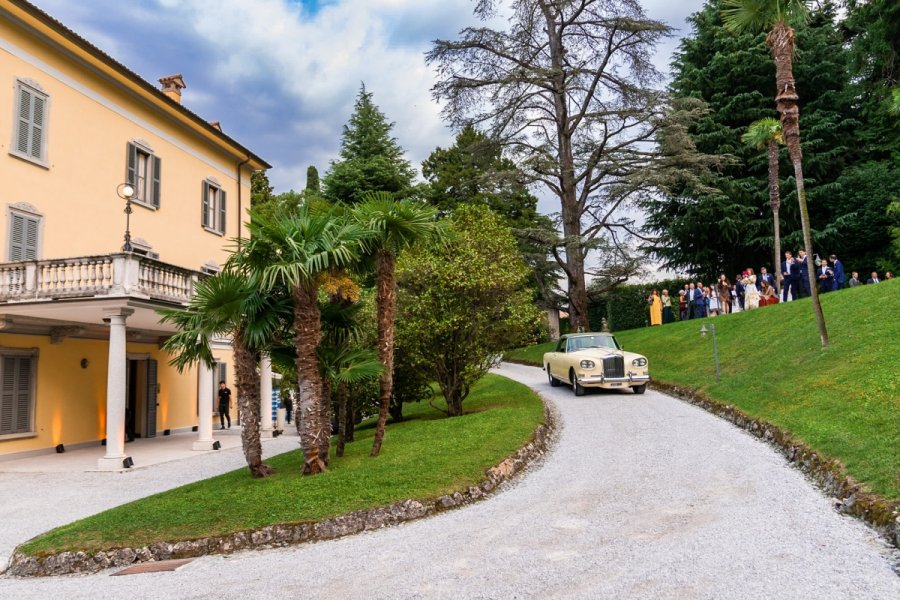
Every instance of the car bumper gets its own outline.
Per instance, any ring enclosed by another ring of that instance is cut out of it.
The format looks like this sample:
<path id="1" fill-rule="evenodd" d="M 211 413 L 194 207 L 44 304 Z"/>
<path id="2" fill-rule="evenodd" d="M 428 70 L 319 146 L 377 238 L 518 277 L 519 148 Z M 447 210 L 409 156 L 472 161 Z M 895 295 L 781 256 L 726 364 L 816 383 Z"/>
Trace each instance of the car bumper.
<path id="1" fill-rule="evenodd" d="M 649 382 L 651 378 L 649 375 L 634 375 L 630 374 L 625 377 L 606 377 L 602 375 L 591 376 L 579 378 L 578 381 L 582 386 L 598 386 L 618 384 L 639 384 Z"/>

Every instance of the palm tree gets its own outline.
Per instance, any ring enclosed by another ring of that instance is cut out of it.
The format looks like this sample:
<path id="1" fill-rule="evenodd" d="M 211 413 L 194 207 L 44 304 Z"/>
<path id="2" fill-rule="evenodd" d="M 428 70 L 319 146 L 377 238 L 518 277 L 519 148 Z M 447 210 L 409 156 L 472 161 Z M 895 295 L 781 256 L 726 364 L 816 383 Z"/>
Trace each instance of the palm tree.
<path id="1" fill-rule="evenodd" d="M 805 0 L 724 0 L 722 13 L 724 28 L 737 32 L 769 30 L 766 40 L 774 59 L 776 70 L 776 108 L 780 115 L 785 144 L 794 169 L 805 249 L 808 257 L 813 256 L 808 210 L 804 185 L 800 139 L 798 95 L 792 70 L 794 49 L 795 32 L 790 24 L 804 21 L 808 12 Z M 808 277 L 814 310 L 818 325 L 822 347 L 828 347 L 828 337 L 824 316 L 815 282 L 815 268 L 808 268 Z"/>
<path id="2" fill-rule="evenodd" d="M 779 267 L 781 254 L 780 223 L 779 213 L 780 209 L 779 164 L 779 156 L 778 145 L 784 143 L 784 138 L 780 122 L 776 119 L 768 117 L 756 121 L 750 125 L 742 137 L 742 142 L 759 149 L 766 149 L 768 157 L 768 171 L 770 206 L 773 212 L 774 228 L 774 255 L 773 268 L 776 274 L 777 292 L 781 292 L 782 271 Z"/>
<path id="3" fill-rule="evenodd" d="M 263 293 L 254 279 L 238 272 L 233 265 L 227 265 L 223 272 L 199 282 L 188 307 L 184 310 L 174 309 L 159 310 L 163 321 L 175 324 L 180 331 L 164 342 L 163 349 L 176 354 L 170 362 L 181 372 L 190 365 L 201 362 L 211 367 L 214 363 L 209 341 L 216 337 L 231 336 L 233 341 L 235 368 L 242 427 L 242 446 L 251 475 L 256 478 L 268 476 L 274 470 L 263 462 L 259 428 L 260 414 L 260 380 L 257 368 L 260 350 L 264 349 L 284 326 L 285 320 L 290 314 L 289 297 L 277 292 Z"/>
<path id="4" fill-rule="evenodd" d="M 437 221 L 437 213 L 434 208 L 407 200 L 397 201 L 388 192 L 368 192 L 354 209 L 353 216 L 357 223 L 371 232 L 373 237 L 366 243 L 370 256 L 374 261 L 376 278 L 377 347 L 379 359 L 384 367 L 379 383 L 379 415 L 370 456 L 378 456 L 382 445 L 393 387 L 394 323 L 396 309 L 396 293 L 395 266 L 397 255 L 404 249 L 418 242 L 441 237 L 445 228 L 442 222 Z"/>
<path id="5" fill-rule="evenodd" d="M 303 473 L 311 476 L 327 469 L 320 453 L 320 444 L 330 439 L 331 424 L 322 422 L 322 395 L 323 385 L 317 353 L 321 335 L 320 311 L 318 301 L 318 286 L 320 275 L 347 266 L 357 260 L 361 244 L 367 234 L 365 229 L 341 216 L 339 208 L 303 205 L 289 215 L 255 215 L 250 224 L 250 240 L 238 250 L 243 262 L 259 267 L 262 289 L 272 289 L 282 286 L 290 290 L 293 306 L 293 328 L 296 351 L 296 369 L 299 395 L 296 408 L 304 460 Z"/>

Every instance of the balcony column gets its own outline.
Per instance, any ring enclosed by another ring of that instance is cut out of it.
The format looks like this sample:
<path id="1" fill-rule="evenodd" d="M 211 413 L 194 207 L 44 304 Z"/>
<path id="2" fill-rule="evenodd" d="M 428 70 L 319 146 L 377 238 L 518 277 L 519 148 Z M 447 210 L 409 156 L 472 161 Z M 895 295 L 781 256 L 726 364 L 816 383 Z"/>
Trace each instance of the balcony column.
<path id="1" fill-rule="evenodd" d="M 196 451 L 202 451 L 213 450 L 214 443 L 212 430 L 213 426 L 213 392 L 214 378 L 212 369 L 204 362 L 200 361 L 198 367 L 198 440 L 193 443 L 192 448 Z"/>
<path id="2" fill-rule="evenodd" d="M 270 431 L 273 429 L 272 416 L 272 369 L 270 357 L 265 354 L 261 356 L 260 365 L 260 407 L 261 431 Z"/>
<path id="3" fill-rule="evenodd" d="M 110 324 L 108 352 L 107 400 L 106 411 L 106 455 L 98 460 L 98 470 L 123 470 L 123 461 L 126 457 L 124 450 L 125 440 L 125 421 L 127 386 L 126 323 L 127 317 L 134 313 L 133 309 L 124 308 L 104 309 Z"/>

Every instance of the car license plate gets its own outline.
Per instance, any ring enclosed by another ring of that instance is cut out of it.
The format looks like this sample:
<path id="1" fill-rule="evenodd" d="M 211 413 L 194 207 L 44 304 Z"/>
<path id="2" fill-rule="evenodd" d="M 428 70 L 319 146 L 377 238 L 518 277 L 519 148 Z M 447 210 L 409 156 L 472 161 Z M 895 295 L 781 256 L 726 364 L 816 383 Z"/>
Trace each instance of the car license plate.
<path id="1" fill-rule="evenodd" d="M 618 383 L 611 383 L 611 386 L 616 387 L 616 386 L 620 386 L 624 385 L 620 382 Z"/>

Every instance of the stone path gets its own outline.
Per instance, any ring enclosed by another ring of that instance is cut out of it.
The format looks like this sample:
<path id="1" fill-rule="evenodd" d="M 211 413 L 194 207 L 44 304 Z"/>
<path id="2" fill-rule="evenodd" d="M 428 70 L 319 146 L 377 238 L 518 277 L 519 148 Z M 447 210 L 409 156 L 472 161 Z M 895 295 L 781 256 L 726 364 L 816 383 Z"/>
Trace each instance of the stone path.
<path id="1" fill-rule="evenodd" d="M 561 433 L 552 454 L 506 490 L 481 503 L 429 519 L 358 536 L 290 548 L 200 558 L 174 572 L 112 577 L 107 573 L 35 580 L 0 578 L 0 598 L 123 598 L 130 597 L 213 598 L 744 598 L 900 598 L 900 578 L 891 569 L 896 556 L 862 523 L 834 512 L 829 501 L 768 446 L 697 408 L 651 390 L 644 394 L 591 392 L 577 399 L 568 387 L 550 388 L 540 369 L 505 364 L 498 372 L 529 384 L 554 402 L 561 416 Z"/>

